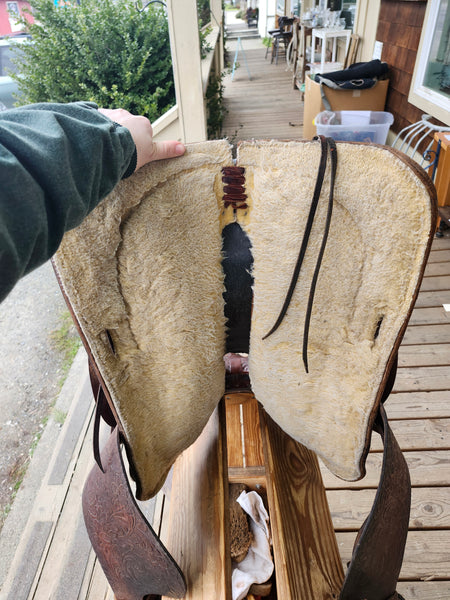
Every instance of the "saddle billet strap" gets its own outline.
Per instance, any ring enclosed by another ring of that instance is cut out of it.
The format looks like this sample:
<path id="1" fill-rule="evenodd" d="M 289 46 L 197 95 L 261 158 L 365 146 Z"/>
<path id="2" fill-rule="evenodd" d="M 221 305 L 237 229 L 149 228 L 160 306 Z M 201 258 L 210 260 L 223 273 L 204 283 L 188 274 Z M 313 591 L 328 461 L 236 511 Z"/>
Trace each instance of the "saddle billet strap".
<path id="1" fill-rule="evenodd" d="M 103 467 L 103 471 L 96 464 L 91 471 L 83 491 L 83 513 L 90 540 L 107 579 L 117 598 L 123 600 L 141 600 L 145 597 L 151 598 L 163 595 L 175 598 L 185 597 L 186 591 L 186 584 L 181 571 L 143 515 L 135 501 L 128 482 L 120 448 L 120 433 L 116 426 L 102 452 L 101 460 Z"/>
<path id="2" fill-rule="evenodd" d="M 408 529 L 411 500 L 411 488 L 409 472 L 405 459 L 390 427 L 382 403 L 373 429 L 382 436 L 384 447 L 381 477 L 372 509 L 357 536 L 351 561 L 344 581 L 339 600 L 387 600 L 402 599 L 395 590 L 402 564 Z"/>
<path id="3" fill-rule="evenodd" d="M 92 359 L 89 355 L 89 373 L 92 391 L 96 402 L 96 406 L 93 433 L 93 453 L 95 461 L 102 472 L 104 471 L 101 460 L 99 437 L 101 418 L 113 429 L 117 423 L 108 402 L 102 386 L 98 378 L 92 363 Z"/>

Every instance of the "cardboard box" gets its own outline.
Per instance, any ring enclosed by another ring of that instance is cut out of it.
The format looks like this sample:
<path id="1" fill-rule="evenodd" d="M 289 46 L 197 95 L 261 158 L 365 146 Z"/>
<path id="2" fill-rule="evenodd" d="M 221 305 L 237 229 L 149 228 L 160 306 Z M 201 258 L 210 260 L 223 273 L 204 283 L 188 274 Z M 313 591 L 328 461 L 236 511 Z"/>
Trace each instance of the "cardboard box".
<path id="1" fill-rule="evenodd" d="M 326 96 L 333 110 L 337 111 L 344 110 L 359 110 L 384 111 L 389 81 L 383 80 L 377 82 L 373 88 L 357 90 L 336 90 L 323 86 L 325 91 Z M 313 121 L 318 114 L 325 110 L 322 100 L 320 86 L 321 85 L 306 75 L 305 80 L 303 139 L 311 139 L 317 134 L 315 125 L 313 125 Z"/>

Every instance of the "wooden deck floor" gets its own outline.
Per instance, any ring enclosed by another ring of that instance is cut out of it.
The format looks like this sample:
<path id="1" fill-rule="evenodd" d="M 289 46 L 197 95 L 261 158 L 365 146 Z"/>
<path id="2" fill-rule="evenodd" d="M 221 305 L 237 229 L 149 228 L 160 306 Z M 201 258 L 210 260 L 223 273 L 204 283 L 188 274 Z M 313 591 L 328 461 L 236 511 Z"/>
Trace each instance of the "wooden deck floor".
<path id="1" fill-rule="evenodd" d="M 299 90 L 292 88 L 292 71 L 287 71 L 285 60 L 281 56 L 278 65 L 270 62 L 270 55 L 265 59 L 265 49 L 260 40 L 242 39 L 241 41 L 245 56 L 240 51 L 237 58 L 238 65 L 233 82 L 229 73 L 224 80 L 224 100 L 227 113 L 224 120 L 223 133 L 233 144 L 241 140 L 258 139 L 301 139 L 303 132 L 303 104 Z M 231 65 L 235 55 L 236 41 L 227 43 Z M 245 62 L 246 58 L 252 80 L 249 80 Z"/>
<path id="2" fill-rule="evenodd" d="M 413 486 L 410 529 L 399 589 L 407 600 L 450 600 L 450 314 L 442 305 L 450 303 L 450 236 L 435 241 L 418 300 L 400 352 L 400 366 L 394 391 L 386 405 L 393 429 L 409 464 Z M 72 410 L 67 418 L 52 460 L 35 501 L 28 524 L 20 543 L 1 593 L 4 600 L 112 600 L 113 596 L 91 549 L 83 524 L 81 510 L 81 489 L 92 462 L 91 440 L 92 409 L 86 372 Z M 229 111 L 224 131 L 235 140 L 253 138 L 301 138 L 301 127 L 291 127 L 288 122 L 301 123 L 302 111 L 299 94 L 291 88 L 290 75 L 282 64 L 271 65 L 264 61 L 264 51 L 248 50 L 246 55 L 253 80 L 249 81 L 242 61 L 233 83 L 226 81 L 225 96 Z M 381 449 L 377 439 L 368 459 L 368 473 L 364 480 L 355 484 L 344 484 L 324 469 L 323 475 L 343 563 L 349 560 L 356 532 L 370 509 L 380 473 Z M 154 504 L 149 503 L 145 508 L 151 521 Z M 269 73 L 270 87 L 261 79 Z"/>

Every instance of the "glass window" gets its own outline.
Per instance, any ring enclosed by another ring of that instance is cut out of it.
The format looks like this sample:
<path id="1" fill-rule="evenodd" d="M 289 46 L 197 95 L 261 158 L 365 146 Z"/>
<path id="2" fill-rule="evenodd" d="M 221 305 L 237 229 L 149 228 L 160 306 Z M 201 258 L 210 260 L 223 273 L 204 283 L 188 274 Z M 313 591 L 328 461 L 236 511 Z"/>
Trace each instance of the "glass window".
<path id="1" fill-rule="evenodd" d="M 450 125 L 450 0 L 431 0 L 428 4 L 427 11 L 422 32 L 421 44 L 418 52 L 409 101 L 444 122 Z"/>
<path id="2" fill-rule="evenodd" d="M 439 93 L 443 93 L 450 98 L 450 9 L 450 2 L 447 0 L 440 2 L 439 8 L 435 25 L 432 37 L 430 52 L 427 59 L 423 83 L 426 86 Z"/>

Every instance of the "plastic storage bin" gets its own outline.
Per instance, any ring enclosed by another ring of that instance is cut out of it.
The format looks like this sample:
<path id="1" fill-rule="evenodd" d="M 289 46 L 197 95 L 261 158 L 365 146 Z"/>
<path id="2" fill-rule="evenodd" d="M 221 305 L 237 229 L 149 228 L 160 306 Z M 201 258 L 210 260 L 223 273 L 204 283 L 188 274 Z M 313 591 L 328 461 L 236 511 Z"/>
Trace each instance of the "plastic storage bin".
<path id="1" fill-rule="evenodd" d="M 394 119 L 391 113 L 379 111 L 323 111 L 316 116 L 315 123 L 318 134 L 333 138 L 338 141 L 346 141 L 369 142 L 380 144 L 385 144 L 390 126 Z"/>

